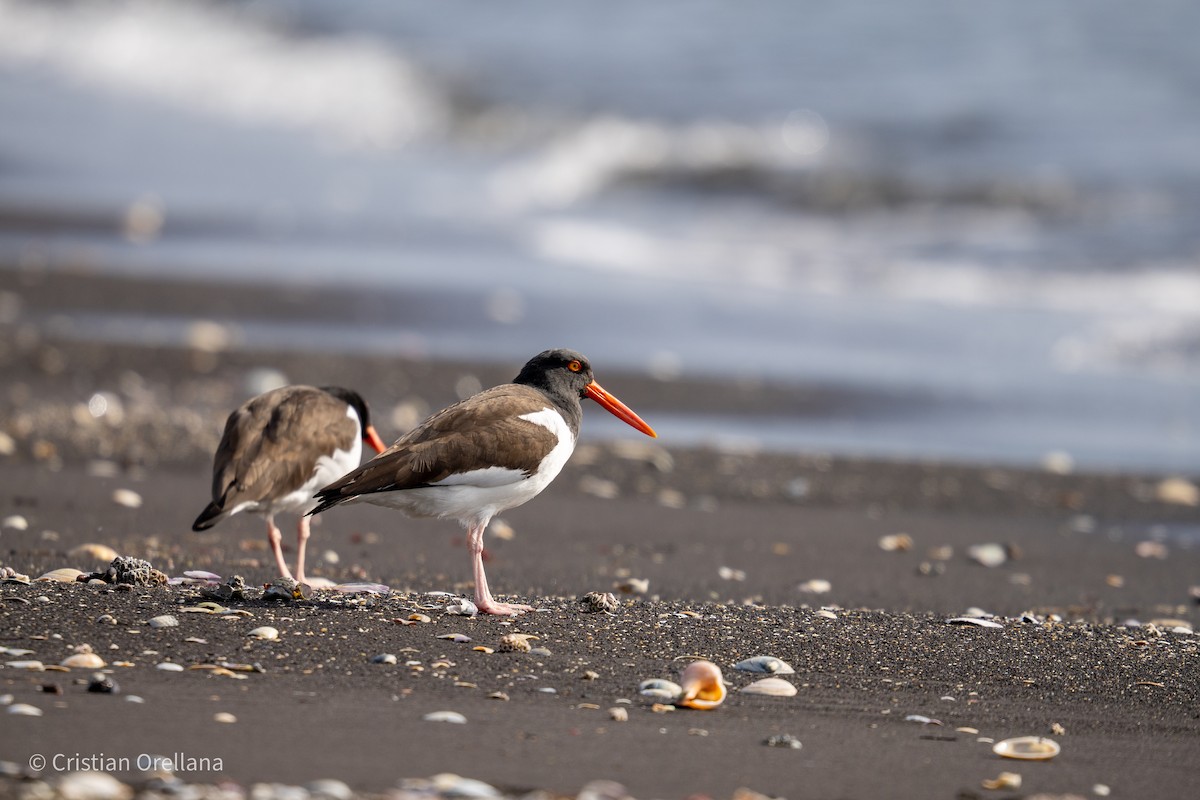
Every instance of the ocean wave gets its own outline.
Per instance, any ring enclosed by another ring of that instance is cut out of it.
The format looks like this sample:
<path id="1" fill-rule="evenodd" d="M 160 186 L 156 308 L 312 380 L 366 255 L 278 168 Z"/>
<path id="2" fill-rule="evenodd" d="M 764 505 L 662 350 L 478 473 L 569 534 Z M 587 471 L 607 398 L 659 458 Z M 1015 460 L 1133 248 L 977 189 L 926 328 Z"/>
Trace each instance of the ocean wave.
<path id="1" fill-rule="evenodd" d="M 501 204 L 509 208 L 566 207 L 615 187 L 630 185 L 695 193 L 754 196 L 775 205 L 818 213 L 837 214 L 919 206 L 952 206 L 1019 210 L 1038 215 L 1088 210 L 1106 199 L 1085 193 L 1061 175 L 1042 172 L 1021 176 L 950 176 L 944 171 L 908 171 L 878 153 L 869 133 L 862 131 L 833 131 L 818 113 L 804 110 L 753 124 L 717 120 L 670 124 L 608 115 L 585 120 L 556 134 L 529 154 L 498 170 L 491 181 L 493 194 Z"/>
<path id="2" fill-rule="evenodd" d="M 133 0 L 52 3 L 0 0 L 0 61 L 49 66 L 84 84 L 152 96 L 178 106 L 213 113 L 245 122 L 316 130 L 342 146 L 397 147 L 444 126 L 447 112 L 443 98 L 419 70 L 394 49 L 366 36 L 292 36 L 253 20 L 230 7 L 179 1 L 167 3 Z"/>

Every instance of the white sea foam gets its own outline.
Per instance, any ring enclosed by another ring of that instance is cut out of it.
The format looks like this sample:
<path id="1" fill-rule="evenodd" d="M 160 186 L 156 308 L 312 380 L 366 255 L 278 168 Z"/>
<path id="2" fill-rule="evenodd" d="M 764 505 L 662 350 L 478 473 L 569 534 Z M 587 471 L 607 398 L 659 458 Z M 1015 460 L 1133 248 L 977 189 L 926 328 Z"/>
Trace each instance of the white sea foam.
<path id="1" fill-rule="evenodd" d="M 291 38 L 225 8 L 177 0 L 168 3 L 133 0 L 71 4 L 0 0 L 0 59 L 44 65 L 67 74 L 77 81 L 111 90 L 153 96 L 170 103 L 251 123 L 313 129 L 340 145 L 396 147 L 443 124 L 445 112 L 441 99 L 416 69 L 394 50 L 366 36 Z"/>

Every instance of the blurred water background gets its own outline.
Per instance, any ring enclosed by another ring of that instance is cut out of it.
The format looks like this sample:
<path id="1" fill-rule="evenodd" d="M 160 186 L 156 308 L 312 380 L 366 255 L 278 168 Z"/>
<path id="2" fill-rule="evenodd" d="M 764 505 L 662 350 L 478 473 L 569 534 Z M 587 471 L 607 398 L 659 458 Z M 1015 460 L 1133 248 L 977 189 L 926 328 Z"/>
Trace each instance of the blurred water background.
<path id="1" fill-rule="evenodd" d="M 1200 471 L 1200 3 L 1182 1 L 825 3 L 813 0 L 501 3 L 326 0 L 0 2 L 0 258 L 5 268 L 66 268 L 232 282 L 326 283 L 429 299 L 430 313 L 403 319 L 374 303 L 349 320 L 234 319 L 247 346 L 340 349 L 519 363 L 546 346 L 572 346 L 590 354 L 601 378 L 616 365 L 671 378 L 765 379 L 879 396 L 868 412 L 755 416 L 655 414 L 664 442 L 737 442 L 835 453 L 1034 464 L 1057 452 L 1086 468 Z M 185 316 L 92 313 L 72 321 L 74 335 L 120 340 L 172 335 L 212 309 Z"/>

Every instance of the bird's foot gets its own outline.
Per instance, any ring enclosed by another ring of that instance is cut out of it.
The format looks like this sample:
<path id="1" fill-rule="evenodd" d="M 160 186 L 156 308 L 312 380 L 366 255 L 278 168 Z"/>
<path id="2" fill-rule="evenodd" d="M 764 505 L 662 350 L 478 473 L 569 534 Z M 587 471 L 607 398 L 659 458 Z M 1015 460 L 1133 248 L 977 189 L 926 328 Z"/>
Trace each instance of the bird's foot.
<path id="1" fill-rule="evenodd" d="M 491 599 L 481 602 L 477 600 L 476 604 L 480 612 L 489 614 L 507 616 L 516 616 L 535 610 L 531 606 L 520 604 L 515 604 L 503 603 Z"/>

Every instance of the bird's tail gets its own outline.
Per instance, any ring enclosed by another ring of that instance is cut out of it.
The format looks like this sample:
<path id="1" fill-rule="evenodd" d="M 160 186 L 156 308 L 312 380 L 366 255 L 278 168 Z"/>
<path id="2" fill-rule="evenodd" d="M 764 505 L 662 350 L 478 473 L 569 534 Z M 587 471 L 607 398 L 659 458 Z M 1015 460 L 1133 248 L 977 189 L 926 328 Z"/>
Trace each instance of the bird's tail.
<path id="1" fill-rule="evenodd" d="M 324 488 L 315 494 L 318 504 L 310 511 L 305 516 L 311 516 L 322 512 L 349 500 L 353 499 L 354 495 L 344 495 L 335 484 Z"/>

